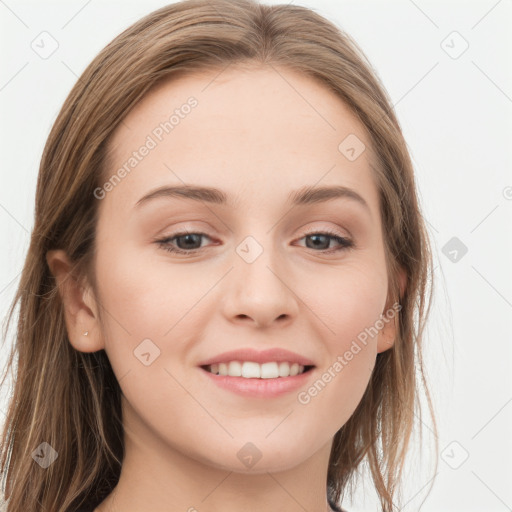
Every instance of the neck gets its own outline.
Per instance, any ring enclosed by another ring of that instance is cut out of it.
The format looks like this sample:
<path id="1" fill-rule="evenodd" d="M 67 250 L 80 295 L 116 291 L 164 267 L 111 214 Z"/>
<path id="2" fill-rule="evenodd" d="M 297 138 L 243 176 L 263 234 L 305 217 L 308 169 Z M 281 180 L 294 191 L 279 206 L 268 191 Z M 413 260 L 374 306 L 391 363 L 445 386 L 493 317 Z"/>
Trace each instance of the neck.
<path id="1" fill-rule="evenodd" d="M 142 511 L 163 512 L 198 512 L 204 510 L 211 512 L 259 512 L 263 510 L 270 512 L 296 512 L 306 510 L 310 512 L 332 512 L 327 500 L 327 471 L 332 441 L 323 446 L 308 459 L 294 467 L 277 471 L 265 470 L 263 464 L 256 473 L 257 466 L 245 473 L 229 468 L 219 468 L 190 457 L 183 451 L 171 446 L 153 433 L 141 422 L 132 421 L 129 428 L 125 429 L 125 453 L 120 478 L 116 488 L 94 512 L 138 512 Z"/>

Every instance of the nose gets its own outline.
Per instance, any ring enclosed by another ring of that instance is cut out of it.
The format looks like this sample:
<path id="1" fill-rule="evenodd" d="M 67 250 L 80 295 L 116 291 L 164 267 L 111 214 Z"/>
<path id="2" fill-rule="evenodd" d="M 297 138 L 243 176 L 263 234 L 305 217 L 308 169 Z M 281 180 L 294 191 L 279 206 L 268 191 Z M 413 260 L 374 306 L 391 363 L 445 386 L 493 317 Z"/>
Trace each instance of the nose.
<path id="1" fill-rule="evenodd" d="M 258 328 L 270 327 L 273 325 L 286 326 L 297 316 L 300 302 L 294 290 L 294 276 L 286 262 L 274 254 L 272 250 L 265 248 L 261 254 L 253 261 L 245 260 L 237 254 L 233 259 L 234 269 L 227 275 L 223 293 L 223 306 L 224 314 L 230 322 L 253 325 Z"/>

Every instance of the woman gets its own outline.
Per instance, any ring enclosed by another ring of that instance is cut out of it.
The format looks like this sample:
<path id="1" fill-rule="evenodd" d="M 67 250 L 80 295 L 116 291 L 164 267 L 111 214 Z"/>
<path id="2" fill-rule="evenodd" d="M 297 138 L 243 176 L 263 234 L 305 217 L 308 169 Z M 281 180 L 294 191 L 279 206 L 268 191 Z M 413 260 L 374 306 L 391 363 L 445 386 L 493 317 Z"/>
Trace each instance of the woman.
<path id="1" fill-rule="evenodd" d="M 361 464 L 367 461 L 384 511 L 395 507 L 420 385 L 426 386 L 421 356 L 422 333 L 428 314 L 432 254 L 417 199 L 411 159 L 388 97 L 357 46 L 333 24 L 303 6 L 265 6 L 249 0 L 187 0 L 157 10 L 124 31 L 93 60 L 68 96 L 48 138 L 39 171 L 34 232 L 13 309 L 19 302 L 20 314 L 11 366 L 17 353 L 17 374 L 2 441 L 2 471 L 6 473 L 8 511 L 269 510 L 341 510 L 340 503 Z"/>

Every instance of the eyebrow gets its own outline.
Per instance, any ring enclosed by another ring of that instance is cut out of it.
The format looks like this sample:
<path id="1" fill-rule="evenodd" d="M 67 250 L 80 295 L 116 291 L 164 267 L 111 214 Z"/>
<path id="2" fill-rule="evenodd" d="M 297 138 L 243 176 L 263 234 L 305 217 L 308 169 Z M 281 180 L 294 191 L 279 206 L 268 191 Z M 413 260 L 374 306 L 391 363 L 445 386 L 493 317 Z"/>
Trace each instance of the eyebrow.
<path id="1" fill-rule="evenodd" d="M 153 199 L 165 197 L 170 198 L 175 197 L 214 204 L 225 205 L 229 203 L 227 194 L 223 191 L 217 188 L 193 185 L 180 185 L 178 186 L 163 186 L 151 191 L 138 200 L 134 207 L 137 208 Z M 336 199 L 348 199 L 363 206 L 371 214 L 368 204 L 362 196 L 354 190 L 344 186 L 334 186 L 314 187 L 306 186 L 291 192 L 286 202 L 293 206 L 304 206 L 326 202 Z"/>

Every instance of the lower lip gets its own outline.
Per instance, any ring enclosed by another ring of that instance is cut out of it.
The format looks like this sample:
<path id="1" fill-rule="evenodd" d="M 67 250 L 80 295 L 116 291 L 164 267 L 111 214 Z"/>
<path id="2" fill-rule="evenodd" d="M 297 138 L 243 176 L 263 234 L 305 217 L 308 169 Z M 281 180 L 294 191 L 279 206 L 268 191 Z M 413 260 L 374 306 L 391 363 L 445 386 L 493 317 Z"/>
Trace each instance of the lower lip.
<path id="1" fill-rule="evenodd" d="M 265 379 L 224 376 L 216 375 L 202 368 L 199 369 L 217 385 L 222 388 L 228 390 L 245 397 L 250 397 L 267 398 L 280 396 L 295 391 L 305 384 L 314 370 L 314 367 L 308 371 L 298 375 L 294 376 Z"/>

